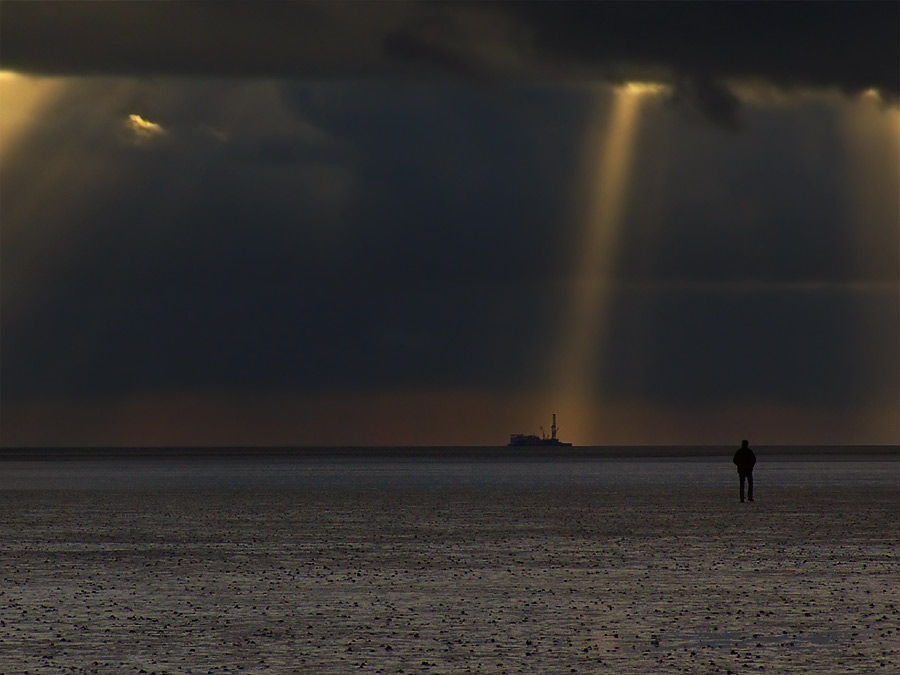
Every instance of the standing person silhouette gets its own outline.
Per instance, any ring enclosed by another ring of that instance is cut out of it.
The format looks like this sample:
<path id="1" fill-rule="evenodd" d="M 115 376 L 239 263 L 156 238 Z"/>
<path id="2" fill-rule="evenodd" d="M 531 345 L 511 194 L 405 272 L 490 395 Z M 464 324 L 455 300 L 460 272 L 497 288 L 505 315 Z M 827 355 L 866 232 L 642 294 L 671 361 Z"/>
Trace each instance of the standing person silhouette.
<path id="1" fill-rule="evenodd" d="M 738 449 L 734 455 L 733 462 L 737 467 L 740 481 L 740 501 L 745 502 L 744 498 L 745 480 L 746 480 L 748 489 L 747 496 L 750 502 L 754 502 L 753 493 L 753 478 L 752 474 L 753 468 L 756 462 L 756 457 L 753 451 L 749 448 L 749 444 L 747 440 L 743 440 L 741 448 Z"/>

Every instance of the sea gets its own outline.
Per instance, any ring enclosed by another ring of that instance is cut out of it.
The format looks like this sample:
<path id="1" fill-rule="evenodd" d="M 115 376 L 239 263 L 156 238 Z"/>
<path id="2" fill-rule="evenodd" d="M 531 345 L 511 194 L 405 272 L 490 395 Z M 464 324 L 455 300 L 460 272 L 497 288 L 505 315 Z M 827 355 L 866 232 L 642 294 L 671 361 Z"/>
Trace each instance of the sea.
<path id="1" fill-rule="evenodd" d="M 756 448 L 755 501 L 741 503 L 730 448 L 574 448 L 570 449 L 438 448 L 3 449 L 0 456 L 0 673 L 585 673 L 900 672 L 900 448 L 882 447 Z"/>

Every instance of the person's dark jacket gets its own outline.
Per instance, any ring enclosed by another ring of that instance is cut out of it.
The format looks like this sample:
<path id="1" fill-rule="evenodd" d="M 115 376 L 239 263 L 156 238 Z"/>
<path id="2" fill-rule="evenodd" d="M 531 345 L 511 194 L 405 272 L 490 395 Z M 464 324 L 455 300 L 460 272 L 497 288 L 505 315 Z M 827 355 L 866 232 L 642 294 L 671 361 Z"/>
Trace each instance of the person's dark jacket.
<path id="1" fill-rule="evenodd" d="M 752 450 L 748 447 L 741 447 L 736 452 L 733 458 L 733 462 L 737 467 L 739 475 L 750 475 L 756 462 L 756 457 Z"/>

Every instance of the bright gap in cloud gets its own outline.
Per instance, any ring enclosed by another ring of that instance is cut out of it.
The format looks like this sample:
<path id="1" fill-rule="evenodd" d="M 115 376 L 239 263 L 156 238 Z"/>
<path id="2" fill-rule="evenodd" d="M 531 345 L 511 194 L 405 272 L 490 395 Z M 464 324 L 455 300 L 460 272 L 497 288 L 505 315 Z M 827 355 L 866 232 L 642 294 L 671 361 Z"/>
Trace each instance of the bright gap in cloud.
<path id="1" fill-rule="evenodd" d="M 636 96 L 659 95 L 671 94 L 672 86 L 654 82 L 648 82 L 632 81 L 615 88 L 618 91 L 623 91 L 630 95 Z"/>
<path id="2" fill-rule="evenodd" d="M 129 133 L 132 141 L 138 144 L 144 144 L 162 136 L 166 134 L 166 130 L 159 124 L 148 120 L 137 114 L 130 114 L 124 123 L 125 127 Z"/>

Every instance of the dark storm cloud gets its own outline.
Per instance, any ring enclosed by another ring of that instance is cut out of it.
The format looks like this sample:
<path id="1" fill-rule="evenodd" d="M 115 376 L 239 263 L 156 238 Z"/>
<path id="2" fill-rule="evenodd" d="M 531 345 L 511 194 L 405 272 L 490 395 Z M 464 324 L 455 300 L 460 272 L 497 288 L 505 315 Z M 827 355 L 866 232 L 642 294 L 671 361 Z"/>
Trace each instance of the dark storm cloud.
<path id="1" fill-rule="evenodd" d="M 727 128 L 734 129 L 738 126 L 738 114 L 740 106 L 740 101 L 726 86 L 705 76 L 695 76 L 693 77 L 680 77 L 676 82 L 671 98 L 672 102 L 678 104 L 686 102 L 694 107 L 710 120 Z"/>
<path id="2" fill-rule="evenodd" d="M 603 380 L 607 393 L 658 400 L 710 404 L 732 400 L 772 400 L 830 406 L 846 405 L 896 396 L 896 378 L 884 378 L 884 372 L 898 373 L 900 352 L 888 343 L 900 333 L 897 289 L 883 288 L 878 292 L 859 294 L 848 287 L 827 292 L 775 289 L 767 291 L 751 287 L 744 292 L 718 290 L 711 287 L 688 290 L 670 289 L 662 294 L 634 289 L 617 294 L 612 320 L 617 327 L 609 344 Z M 865 312 L 882 319 L 876 332 L 860 334 L 860 316 Z"/>
<path id="3" fill-rule="evenodd" d="M 23 212 L 30 185 L 40 185 L 48 157 L 59 157 L 103 88 L 96 82 L 72 89 L 23 143 L 20 161 L 4 168 L 3 233 L 3 388 L 8 401 L 51 395 L 89 396 L 135 390 L 177 388 L 293 389 L 386 386 L 533 386 L 545 376 L 540 366 L 521 367 L 549 350 L 553 323 L 535 320 L 554 301 L 544 283 L 563 272 L 557 217 L 568 197 L 585 116 L 593 112 L 593 100 L 584 94 L 525 89 L 486 98 L 467 87 L 410 87 L 399 84 L 283 86 L 293 115 L 250 116 L 219 138 L 199 132 L 204 117 L 187 103 L 187 115 L 161 105 L 149 118 L 166 127 L 166 143 L 131 146 L 106 128 L 119 128 L 131 104 L 101 114 L 73 150 L 76 163 L 116 166 L 101 189 L 80 173 L 65 176 L 72 190 L 56 196 L 61 208 Z M 189 100 L 195 83 L 153 83 L 161 99 Z M 64 242 L 66 250 L 36 283 L 25 273 Z M 322 181 L 332 171 L 353 189 L 323 202 Z M 202 102 L 213 113 L 230 94 L 207 88 Z M 71 194 L 92 194 L 89 205 L 68 209 Z"/>
<path id="4" fill-rule="evenodd" d="M 205 74 L 250 75 L 289 73 L 304 65 L 302 43 L 323 28 L 321 15 L 314 6 L 302 3 L 186 2 L 169 3 L 151 2 L 127 3 L 61 2 L 50 1 L 41 3 L 21 2 L 3 3 L 0 56 L 5 68 L 24 71 L 81 75 L 102 74 L 149 75 L 200 75 Z"/>
<path id="5" fill-rule="evenodd" d="M 465 86 L 423 85 L 412 87 L 398 82 L 324 86 L 284 85 L 284 97 L 296 114 L 326 131 L 335 141 L 354 149 L 357 188 L 346 219 L 359 225 L 349 255 L 354 255 L 354 270 L 367 278 L 393 278 L 510 280 L 523 278 L 544 280 L 567 275 L 568 251 L 561 249 L 559 236 L 570 224 L 563 221 L 565 206 L 571 195 L 581 142 L 580 131 L 595 109 L 592 97 L 582 92 L 523 87 L 487 97 Z"/>
<path id="6" fill-rule="evenodd" d="M 603 77 L 613 80 L 648 74 L 694 82 L 690 88 L 721 114 L 721 103 L 710 99 L 711 83 L 733 78 L 759 79 L 783 87 L 835 87 L 851 93 L 875 87 L 896 99 L 900 91 L 900 4 L 893 2 L 642 2 L 404 3 L 180 2 L 176 3 L 4 2 L 0 34 L 0 60 L 5 68 L 43 73 L 165 75 L 400 76 L 404 75 L 560 79 Z"/>
<path id="7" fill-rule="evenodd" d="M 534 23 L 538 49 L 585 63 L 636 65 L 671 68 L 675 73 L 712 78 L 758 78 L 781 86 L 833 86 L 853 93 L 873 86 L 897 96 L 900 85 L 900 30 L 900 5 L 895 2 L 814 2 L 792 3 L 756 2 L 615 2 L 607 3 L 531 3 L 513 6 Z"/>
<path id="8" fill-rule="evenodd" d="M 595 3 L 530 3 L 514 6 L 534 25 L 536 50 L 555 59 L 567 59 L 570 64 L 599 67 L 608 79 L 639 79 L 643 70 L 646 79 L 672 80 L 676 86 L 675 100 L 691 104 L 713 121 L 733 129 L 738 124 L 738 100 L 725 83 L 729 79 L 759 80 L 781 87 L 832 87 L 852 94 L 874 87 L 895 102 L 900 92 L 900 4 L 893 2 L 860 3 L 844 2 L 599 2 Z"/>
<path id="9" fill-rule="evenodd" d="M 467 60 L 464 54 L 457 53 L 407 31 L 398 31 L 385 37 L 383 44 L 384 52 L 387 56 L 399 60 L 419 64 L 434 70 L 438 74 L 447 74 L 461 77 L 468 80 L 476 81 L 486 79 L 483 69 Z"/>

